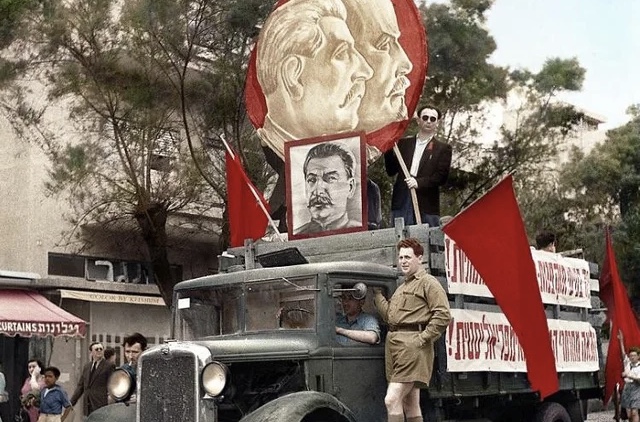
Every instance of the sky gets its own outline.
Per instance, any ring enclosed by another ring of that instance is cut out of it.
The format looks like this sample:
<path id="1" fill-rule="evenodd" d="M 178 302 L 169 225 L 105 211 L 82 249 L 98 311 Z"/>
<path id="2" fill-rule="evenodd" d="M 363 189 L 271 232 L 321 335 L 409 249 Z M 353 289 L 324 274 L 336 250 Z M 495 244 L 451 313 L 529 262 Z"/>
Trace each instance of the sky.
<path id="1" fill-rule="evenodd" d="M 497 45 L 497 49 L 489 60 L 495 64 L 512 68 L 526 68 L 534 72 L 539 71 L 547 58 L 555 57 L 566 58 L 577 57 L 586 74 L 581 92 L 563 95 L 562 99 L 605 118 L 607 122 L 599 127 L 607 130 L 621 125 L 630 120 L 625 112 L 628 106 L 640 102 L 640 78 L 636 77 L 640 72 L 640 0 L 496 0 L 487 14 L 487 26 Z"/>

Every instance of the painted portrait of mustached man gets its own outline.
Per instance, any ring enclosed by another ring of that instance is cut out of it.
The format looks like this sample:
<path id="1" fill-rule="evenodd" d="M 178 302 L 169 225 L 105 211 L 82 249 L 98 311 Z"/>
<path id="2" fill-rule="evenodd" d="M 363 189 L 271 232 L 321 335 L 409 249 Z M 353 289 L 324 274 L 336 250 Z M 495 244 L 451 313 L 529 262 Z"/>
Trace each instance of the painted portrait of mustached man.
<path id="1" fill-rule="evenodd" d="M 283 0 L 278 3 L 263 25 L 251 58 L 245 93 L 248 114 L 263 143 L 284 160 L 284 144 L 290 141 L 357 131 L 365 133 L 367 148 L 367 162 L 372 162 L 383 152 L 389 150 L 403 133 L 417 104 L 423 87 L 427 64 L 426 35 L 419 12 L 412 0 Z"/>
<path id="2" fill-rule="evenodd" d="M 366 181 L 364 177 L 366 173 L 364 142 L 363 136 L 356 133 L 327 137 L 313 138 L 285 143 L 285 154 L 288 164 L 288 181 L 287 192 L 289 215 L 288 226 L 292 228 L 289 234 L 289 239 L 295 239 L 366 230 L 367 208 L 362 205 L 366 203 Z"/>

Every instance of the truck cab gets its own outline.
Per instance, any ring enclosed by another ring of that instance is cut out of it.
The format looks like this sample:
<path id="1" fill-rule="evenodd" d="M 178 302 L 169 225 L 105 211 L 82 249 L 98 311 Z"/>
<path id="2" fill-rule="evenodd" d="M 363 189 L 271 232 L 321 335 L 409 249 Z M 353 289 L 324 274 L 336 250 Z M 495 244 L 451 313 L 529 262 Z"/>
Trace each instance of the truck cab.
<path id="1" fill-rule="evenodd" d="M 356 285 L 364 286 L 364 311 L 377 317 L 373 301 L 373 288 L 380 288 L 385 295 L 393 294 L 399 277 L 394 269 L 378 264 L 359 262 L 305 264 L 286 267 L 264 268 L 208 276 L 180 283 L 174 290 L 173 336 L 177 339 L 145 351 L 138 363 L 137 399 L 128 413 L 138 421 L 240 421 L 261 420 L 260 415 L 273 414 L 265 405 L 277 401 L 280 411 L 292 415 L 302 415 L 305 421 L 323 420 L 348 421 L 381 421 L 385 419 L 384 337 L 375 345 L 363 343 L 339 344 L 336 334 L 336 316 L 343 312 L 339 297 L 344 292 L 354 292 Z M 301 398 L 279 400 L 290 393 L 305 392 Z"/>

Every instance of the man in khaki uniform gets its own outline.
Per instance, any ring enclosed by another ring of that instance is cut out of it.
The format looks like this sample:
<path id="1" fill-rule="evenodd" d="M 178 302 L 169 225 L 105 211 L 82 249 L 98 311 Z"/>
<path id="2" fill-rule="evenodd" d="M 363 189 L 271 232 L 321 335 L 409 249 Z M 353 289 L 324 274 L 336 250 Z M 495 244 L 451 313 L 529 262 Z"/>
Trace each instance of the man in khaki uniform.
<path id="1" fill-rule="evenodd" d="M 385 347 L 385 356 L 386 376 L 389 383 L 385 399 L 389 422 L 403 422 L 405 417 L 407 422 L 423 422 L 419 400 L 420 396 L 419 387 L 427 387 L 432 374 L 434 355 L 434 343 L 446 329 L 451 319 L 447 295 L 437 279 L 426 272 L 421 263 L 424 249 L 417 239 L 407 238 L 398 243 L 398 264 L 406 278 L 388 301 L 379 290 L 376 291 L 375 303 L 379 313 L 389 326 Z"/>

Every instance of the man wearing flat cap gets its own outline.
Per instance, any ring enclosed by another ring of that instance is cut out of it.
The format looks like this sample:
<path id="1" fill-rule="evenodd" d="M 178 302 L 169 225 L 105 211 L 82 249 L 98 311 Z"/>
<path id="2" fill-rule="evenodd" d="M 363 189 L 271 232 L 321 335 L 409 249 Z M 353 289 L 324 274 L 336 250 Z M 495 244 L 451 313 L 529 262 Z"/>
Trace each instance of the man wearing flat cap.
<path id="1" fill-rule="evenodd" d="M 364 302 L 364 298 L 360 299 L 355 299 L 351 293 L 345 292 L 340 297 L 341 303 L 344 313 L 336 316 L 336 341 L 342 345 L 356 345 L 364 343 L 371 344 L 377 344 L 380 340 L 380 328 L 377 319 L 372 315 L 362 312 Z"/>

